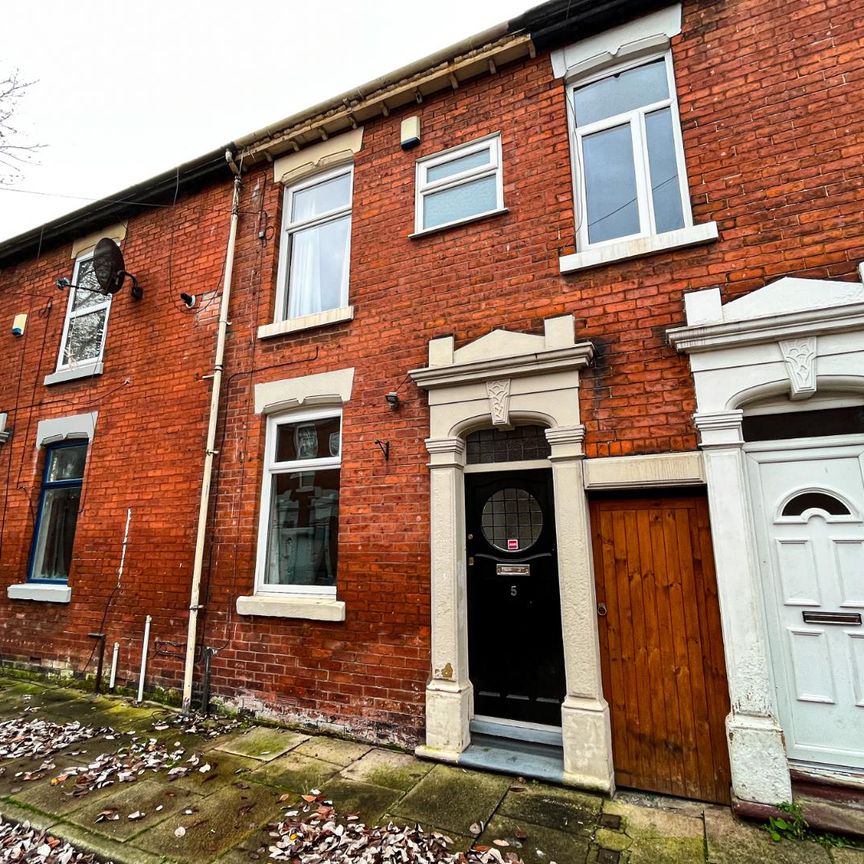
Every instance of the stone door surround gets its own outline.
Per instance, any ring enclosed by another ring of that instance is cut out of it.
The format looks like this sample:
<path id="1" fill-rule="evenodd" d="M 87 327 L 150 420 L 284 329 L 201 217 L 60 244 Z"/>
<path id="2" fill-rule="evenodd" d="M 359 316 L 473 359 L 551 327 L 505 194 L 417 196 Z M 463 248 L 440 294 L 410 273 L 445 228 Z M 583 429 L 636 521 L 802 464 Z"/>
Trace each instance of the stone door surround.
<path id="1" fill-rule="evenodd" d="M 667 330 L 669 341 L 678 351 L 689 353 L 698 407 L 694 419 L 699 432 L 707 482 L 731 709 L 726 721 L 734 796 L 741 799 L 772 804 L 792 799 L 789 766 L 774 693 L 760 565 L 745 463 L 742 418 L 754 406 L 768 402 L 789 411 L 801 410 L 807 400 L 826 408 L 864 396 L 864 285 L 853 282 L 784 278 L 724 305 L 718 288 L 685 294 L 687 325 Z"/>
<path id="2" fill-rule="evenodd" d="M 594 348 L 589 341 L 576 341 L 572 314 L 545 319 L 543 335 L 496 330 L 456 350 L 452 335 L 429 341 L 428 367 L 410 372 L 418 386 L 428 391 L 431 432 L 426 444 L 430 457 L 432 636 L 432 672 L 426 691 L 426 743 L 417 750 L 421 755 L 455 763 L 470 742 L 469 724 L 473 714 L 473 695 L 468 666 L 467 599 L 464 479 L 466 434 L 476 429 L 528 423 L 546 426 L 553 480 L 567 696 L 561 708 L 565 782 L 609 793 L 614 787 L 608 705 L 603 698 L 587 503 L 584 491 L 582 440 L 585 436 L 579 413 L 579 371 L 591 361 Z"/>

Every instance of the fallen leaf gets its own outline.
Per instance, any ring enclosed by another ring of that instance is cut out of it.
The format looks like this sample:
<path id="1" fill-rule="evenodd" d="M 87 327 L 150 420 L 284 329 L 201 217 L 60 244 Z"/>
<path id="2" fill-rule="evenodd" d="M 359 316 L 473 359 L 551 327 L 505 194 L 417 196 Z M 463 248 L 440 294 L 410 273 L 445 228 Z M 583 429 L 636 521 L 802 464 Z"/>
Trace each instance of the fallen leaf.
<path id="1" fill-rule="evenodd" d="M 185 836 L 186 830 L 184 826 L 180 826 L 175 829 L 174 833 L 175 837 L 179 838 Z"/>
<path id="2" fill-rule="evenodd" d="M 141 811 L 135 811 L 129 814 L 127 818 L 130 820 L 135 821 L 139 820 L 147 814 Z"/>

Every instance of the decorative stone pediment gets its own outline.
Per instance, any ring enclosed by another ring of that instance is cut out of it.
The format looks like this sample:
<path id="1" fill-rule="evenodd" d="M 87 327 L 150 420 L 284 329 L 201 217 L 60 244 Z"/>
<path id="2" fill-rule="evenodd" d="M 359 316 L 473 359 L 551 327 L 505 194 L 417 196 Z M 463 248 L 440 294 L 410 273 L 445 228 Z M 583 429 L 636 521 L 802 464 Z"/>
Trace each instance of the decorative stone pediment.
<path id="1" fill-rule="evenodd" d="M 722 305 L 719 288 L 685 294 L 687 325 L 667 330 L 668 341 L 679 351 L 689 353 L 696 391 L 698 415 L 713 416 L 777 399 L 804 400 L 817 396 L 825 402 L 841 394 L 864 393 L 864 283 L 806 279 L 786 277 Z"/>
<path id="2" fill-rule="evenodd" d="M 786 277 L 722 306 L 722 321 L 741 321 L 808 310 L 824 310 L 834 307 L 864 302 L 864 285 L 857 283 Z"/>
<path id="3" fill-rule="evenodd" d="M 861 329 L 864 324 L 864 285 L 856 282 L 820 280 L 786 277 L 722 305 L 719 287 L 686 294 L 684 298 L 687 325 L 667 330 L 668 341 L 678 350 L 691 353 L 747 344 L 756 344 Z"/>
<path id="4" fill-rule="evenodd" d="M 588 340 L 576 341 L 573 315 L 566 315 L 545 319 L 543 334 L 529 334 L 497 329 L 457 349 L 452 335 L 430 340 L 428 368 L 410 371 L 410 375 L 420 387 L 429 390 L 464 383 L 520 378 L 579 369 L 587 365 L 593 356 L 593 346 Z"/>
<path id="5" fill-rule="evenodd" d="M 546 349 L 546 341 L 544 336 L 497 329 L 453 352 L 453 360 L 454 364 L 467 363 L 495 358 L 533 354 Z"/>

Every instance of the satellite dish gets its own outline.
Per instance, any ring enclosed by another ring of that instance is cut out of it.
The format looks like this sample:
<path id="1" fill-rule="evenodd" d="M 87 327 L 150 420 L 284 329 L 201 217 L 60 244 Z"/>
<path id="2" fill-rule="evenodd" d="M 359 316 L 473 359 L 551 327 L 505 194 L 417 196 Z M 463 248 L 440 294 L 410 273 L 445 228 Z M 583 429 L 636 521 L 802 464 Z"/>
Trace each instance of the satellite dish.
<path id="1" fill-rule="evenodd" d="M 131 292 L 134 299 L 141 299 L 143 292 L 135 276 L 125 270 L 124 258 L 120 249 L 116 242 L 109 238 L 102 238 L 97 242 L 92 259 L 93 272 L 99 286 L 104 293 L 114 295 L 121 289 L 126 278 L 130 278 L 132 282 Z"/>

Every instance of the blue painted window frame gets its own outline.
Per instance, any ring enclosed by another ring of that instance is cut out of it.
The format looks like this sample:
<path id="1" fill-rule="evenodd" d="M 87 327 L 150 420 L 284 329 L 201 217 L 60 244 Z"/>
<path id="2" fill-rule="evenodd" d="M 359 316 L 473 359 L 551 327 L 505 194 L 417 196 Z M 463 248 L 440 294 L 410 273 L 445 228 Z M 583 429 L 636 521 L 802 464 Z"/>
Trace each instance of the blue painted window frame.
<path id="1" fill-rule="evenodd" d="M 28 562 L 27 582 L 37 584 L 68 584 L 68 577 L 64 579 L 42 579 L 33 577 L 33 572 L 43 516 L 46 492 L 53 489 L 83 487 L 83 475 L 86 471 L 86 459 L 89 454 L 85 454 L 85 463 L 81 478 L 69 480 L 61 480 L 49 481 L 48 478 L 54 454 L 59 450 L 83 446 L 86 450 L 89 445 L 88 441 L 79 439 L 54 443 L 49 445 L 45 449 L 46 453 L 35 525 Z"/>

